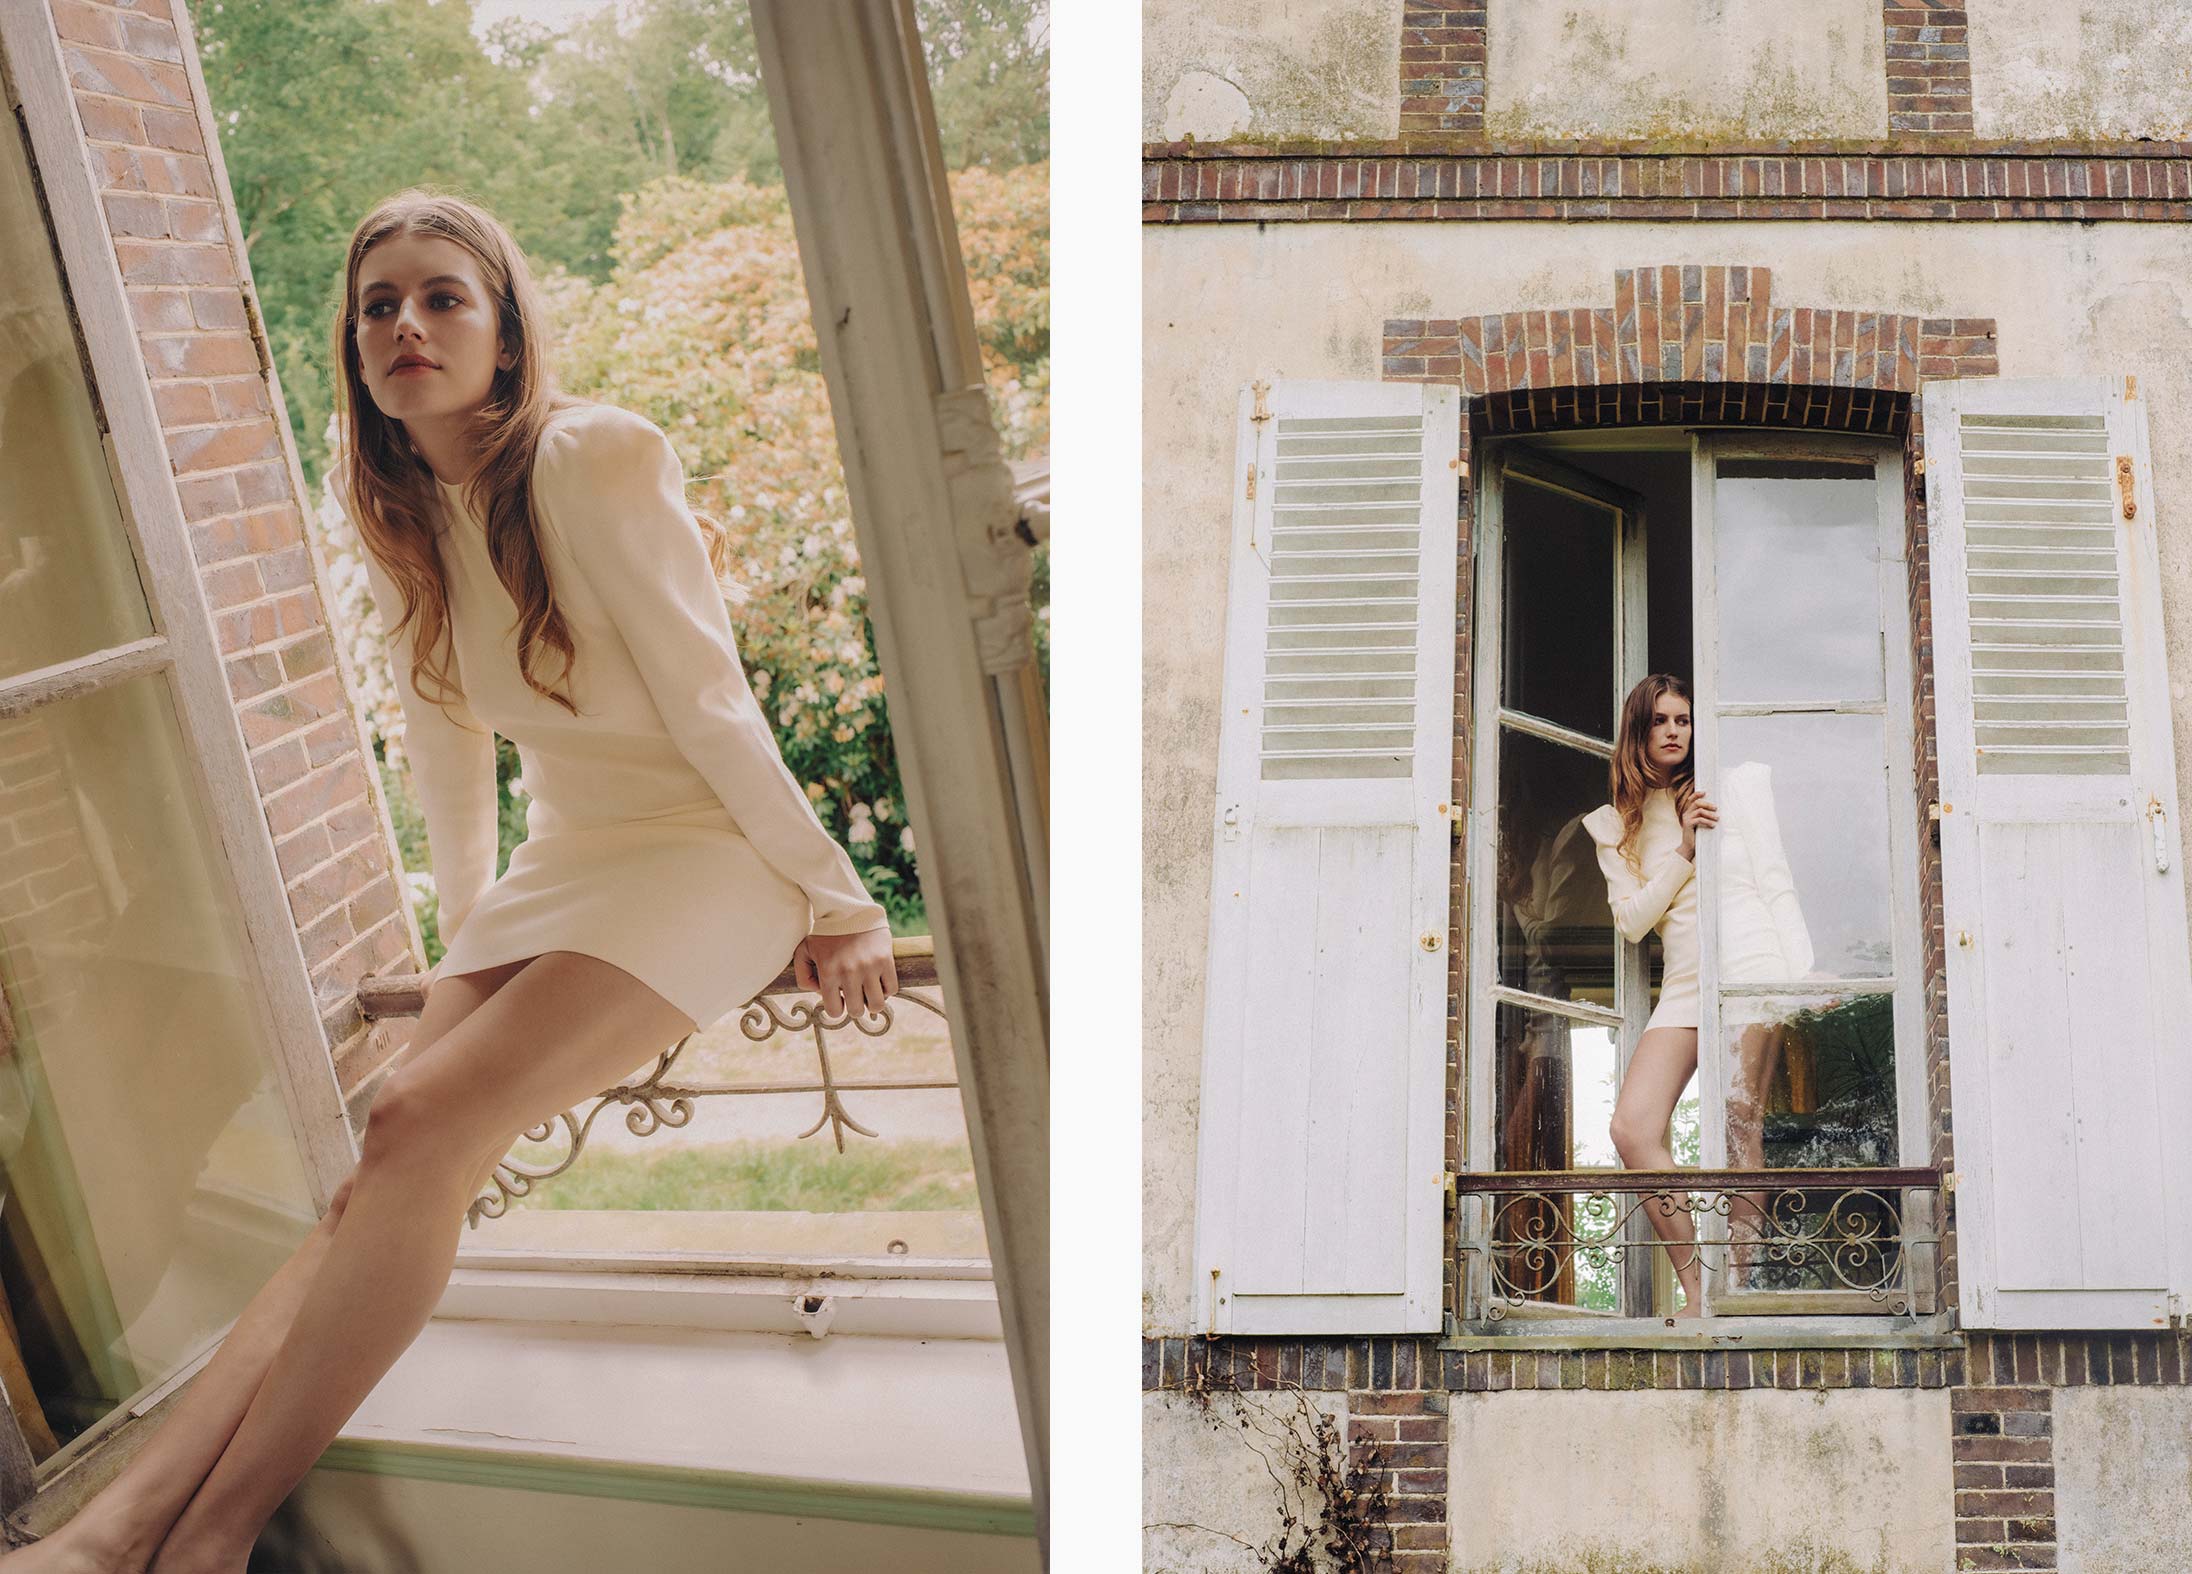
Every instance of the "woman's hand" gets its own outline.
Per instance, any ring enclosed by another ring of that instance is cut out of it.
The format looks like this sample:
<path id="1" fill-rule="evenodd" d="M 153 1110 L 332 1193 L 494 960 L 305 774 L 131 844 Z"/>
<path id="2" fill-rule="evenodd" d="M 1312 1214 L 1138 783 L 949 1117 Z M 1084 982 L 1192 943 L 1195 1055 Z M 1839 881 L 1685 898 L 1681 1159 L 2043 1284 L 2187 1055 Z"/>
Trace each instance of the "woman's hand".
<path id="1" fill-rule="evenodd" d="M 1712 828 L 1717 826 L 1717 808 L 1693 782 L 1682 787 L 1678 800 L 1678 812 L 1683 833 L 1680 850 L 1684 858 L 1695 862 L 1695 834 L 1698 827 Z"/>
<path id="2" fill-rule="evenodd" d="M 816 992 L 825 1015 L 852 1015 L 860 1012 L 879 1013 L 885 1001 L 899 990 L 888 926 L 880 926 L 854 934 L 840 935 L 811 934 L 800 942 L 793 954 L 795 981 L 800 988 Z"/>

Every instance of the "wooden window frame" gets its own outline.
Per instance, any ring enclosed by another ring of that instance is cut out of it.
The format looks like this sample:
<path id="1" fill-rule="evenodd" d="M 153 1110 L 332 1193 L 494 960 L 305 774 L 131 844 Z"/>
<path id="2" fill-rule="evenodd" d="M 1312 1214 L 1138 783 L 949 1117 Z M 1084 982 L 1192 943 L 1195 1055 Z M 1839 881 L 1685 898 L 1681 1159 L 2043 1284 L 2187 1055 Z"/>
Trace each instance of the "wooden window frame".
<path id="1" fill-rule="evenodd" d="M 153 626 L 151 635 L 0 680 L 0 717 L 12 717 L 152 675 L 163 675 L 185 748 L 183 767 L 225 859 L 251 965 L 245 993 L 257 1006 L 259 1037 L 272 1048 L 273 1066 L 313 1205 L 321 1212 L 356 1162 L 356 1151 L 299 940 L 168 460 L 168 453 L 52 20 L 43 7 L 0 6 L 0 77 L 17 120 L 78 345 L 81 373 L 100 419 L 106 465 Z M 217 1335 L 197 1358 L 116 1409 L 34 1469 L 12 1416 L 0 1432 L 0 1511 L 11 1511 L 36 1488 L 112 1438 L 191 1373 L 220 1342 Z"/>
<path id="2" fill-rule="evenodd" d="M 1916 1168 L 1929 1163 L 1931 1110 L 1926 1074 L 1917 787 L 1913 762 L 1915 684 L 1906 559 L 1907 520 L 1902 446 L 1892 439 L 1743 428 L 1629 428 L 1480 440 L 1471 570 L 1477 616 L 1471 633 L 1472 807 L 1463 851 L 1471 940 L 1467 1025 L 1461 1062 L 1463 1120 L 1459 1164 L 1466 1171 L 1490 1170 L 1496 1150 L 1491 1103 L 1497 975 L 1493 872 L 1498 823 L 1497 742 L 1502 725 L 1500 635 L 1504 482 L 1510 469 L 1558 470 L 1546 457 L 1564 450 L 1686 451 L 1690 461 L 1695 760 L 1707 780 L 1717 761 L 1719 708 L 1714 664 L 1696 654 L 1713 648 L 1717 588 L 1712 551 L 1714 466 L 1721 459 L 1821 459 L 1872 463 L 1879 522 L 1880 613 L 1884 651 L 1882 700 L 1861 709 L 1882 716 L 1888 801 L 1890 930 L 1895 967 L 1884 990 L 1894 1002 L 1898 1164 Z M 1923 1337 L 1938 1331 L 1934 1292 L 1938 1206 L 1930 1192 L 1905 1193 L 1905 1240 L 1902 1276 L 1910 1296 L 1907 1316 L 1883 1316 L 1861 1291 L 1714 1293 L 1708 1265 L 1703 1329 L 1737 1327 L 1744 1337 Z M 1486 1241 L 1494 1198 L 1457 1197 L 1457 1337 L 1489 1333 L 1598 1345 L 1665 1329 L 1661 1316 L 1580 1313 L 1568 1306 L 1492 1319 Z M 1714 902 L 1700 903 L 1700 1051 L 1697 1078 L 1702 1177 L 1725 1163 L 1724 1056 L 1709 1054 L 1720 1019 Z M 1644 522 L 1639 518 L 1635 567 L 1618 555 L 1616 653 L 1623 690 L 1644 672 L 1643 626 L 1623 615 L 1641 568 Z M 1658 1280 L 1655 1303 L 1665 1305 L 1672 1269 L 1639 1217 L 1623 1237 L 1646 1247 L 1624 1263 L 1625 1301 L 1644 1300 L 1644 1286 Z M 1621 1072 L 1647 1009 L 1642 946 L 1622 943 L 1620 960 Z M 1701 843 L 1697 878 L 1709 888 L 1717 876 L 1717 852 L 1708 838 Z M 1589 477 L 1605 499 L 1617 491 Z"/>

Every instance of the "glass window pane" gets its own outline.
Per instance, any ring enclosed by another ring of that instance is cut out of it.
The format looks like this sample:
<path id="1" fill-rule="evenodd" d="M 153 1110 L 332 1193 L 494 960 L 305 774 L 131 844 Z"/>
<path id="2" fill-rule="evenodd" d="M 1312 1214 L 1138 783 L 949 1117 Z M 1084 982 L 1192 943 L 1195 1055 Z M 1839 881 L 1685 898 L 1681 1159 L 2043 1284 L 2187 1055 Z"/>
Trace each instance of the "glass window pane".
<path id="1" fill-rule="evenodd" d="M 1499 1170 L 1550 1170 L 1621 1166 L 1608 1135 L 1616 1088 L 1616 1029 L 1502 1002 L 1498 1008 L 1495 1164 Z"/>
<path id="2" fill-rule="evenodd" d="M 1608 799 L 1607 764 L 1600 756 L 1505 729 L 1500 738 L 1499 841 L 1496 891 L 1500 979 L 1508 987 L 1555 999 L 1581 999 L 1613 1009 L 1616 964 L 1615 932 L 1594 844 L 1581 818 Z"/>
<path id="3" fill-rule="evenodd" d="M 1502 1003 L 1496 1014 L 1495 1169 L 1549 1170 L 1619 1166 L 1609 1135 L 1618 1061 L 1615 1030 Z M 1609 1199 L 1578 1194 L 1548 1193 L 1498 1196 L 1492 1199 L 1495 1294 L 1505 1300 L 1552 1302 L 1612 1311 L 1618 1302 L 1619 1254 L 1603 1243 L 1617 1239 L 1618 1205 Z"/>
<path id="4" fill-rule="evenodd" d="M 1893 974 L 1889 895 L 1887 777 L 1880 716 L 1816 714 L 1721 719 L 1719 776 L 1707 792 L 1719 808 L 1719 943 L 1722 983 L 1770 983 L 1817 977 L 1885 977 Z"/>
<path id="5" fill-rule="evenodd" d="M 36 199 L 20 134 L 12 122 L 0 136 L 0 678 L 8 678 L 152 634 L 151 619 L 109 475 L 47 229 Z"/>
<path id="6" fill-rule="evenodd" d="M 1717 467 L 1713 521 L 1719 645 L 1719 699 L 1726 701 L 1881 698 L 1884 680 L 1878 565 L 1878 491 L 1870 464 L 1722 460 Z"/>
<path id="7" fill-rule="evenodd" d="M 1610 742 L 1615 719 L 1615 576 L 1617 515 L 1611 510 L 1511 477 L 1504 493 L 1505 575 L 1502 704 Z"/>
<path id="8" fill-rule="evenodd" d="M 1899 1162 L 1893 998 L 1885 992 L 1781 998 L 1727 999 L 1724 1010 L 1728 1166 L 1735 1169 L 1806 1169 L 1893 1165 Z M 1741 1192 L 1730 1196 L 1730 1230 L 1741 1287 L 1756 1289 L 1873 1289 L 1898 1273 L 1896 1192 Z"/>
<path id="9" fill-rule="evenodd" d="M 199 808 L 165 676 L 147 676 L 0 722 L 0 1006 L 13 1047 L 0 1063 L 0 1279 L 40 1414 L 25 1419 L 40 1458 L 175 1370 L 225 1326 L 313 1226 L 316 1215 L 262 1025 L 245 938 L 218 843 Z"/>

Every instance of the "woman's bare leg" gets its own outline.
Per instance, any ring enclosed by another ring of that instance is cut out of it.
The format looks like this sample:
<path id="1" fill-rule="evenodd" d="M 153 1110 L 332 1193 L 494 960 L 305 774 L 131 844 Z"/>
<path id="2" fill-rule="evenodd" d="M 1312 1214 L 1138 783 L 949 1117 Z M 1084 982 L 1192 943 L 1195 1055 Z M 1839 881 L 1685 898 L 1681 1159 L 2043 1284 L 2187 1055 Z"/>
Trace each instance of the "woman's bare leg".
<path id="1" fill-rule="evenodd" d="M 260 1530 L 431 1316 L 451 1273 L 480 1153 L 604 1088 L 692 1029 L 690 1020 L 625 971 L 588 955 L 546 952 L 447 1035 L 394 1072 L 375 1100 L 347 1210 L 289 1331 L 231 1441 L 170 1532 L 151 1565 L 153 1574 L 241 1574 Z"/>
<path id="2" fill-rule="evenodd" d="M 1697 1029 L 1664 1027 L 1645 1031 L 1640 1037 L 1619 1090 L 1609 1133 L 1625 1167 L 1633 1170 L 1670 1169 L 1676 1166 L 1667 1133 L 1674 1107 L 1697 1066 Z M 1694 1219 L 1678 1198 L 1671 1207 L 1650 1199 L 1643 1205 L 1654 1231 L 1667 1247 L 1686 1300 L 1677 1317 L 1701 1315 L 1701 1288 Z"/>
<path id="3" fill-rule="evenodd" d="M 317 1226 L 253 1297 L 207 1366 L 187 1385 L 172 1412 L 109 1485 L 51 1536 L 6 1556 L 8 1574 L 136 1574 L 147 1567 L 168 1532 L 220 1456 L 249 1407 L 326 1254 L 355 1183 L 355 1174 L 342 1183 Z M 395 1064 L 401 1065 L 441 1038 L 528 964 L 531 959 L 437 981 L 417 1025 Z M 475 1194 L 505 1150 L 499 1150 L 476 1169 Z"/>

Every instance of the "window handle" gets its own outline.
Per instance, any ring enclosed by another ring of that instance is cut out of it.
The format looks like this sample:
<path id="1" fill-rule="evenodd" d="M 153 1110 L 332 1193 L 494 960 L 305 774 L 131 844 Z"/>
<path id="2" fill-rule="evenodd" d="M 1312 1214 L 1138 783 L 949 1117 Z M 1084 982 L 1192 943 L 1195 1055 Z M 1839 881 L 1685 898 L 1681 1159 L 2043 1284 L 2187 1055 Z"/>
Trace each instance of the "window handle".
<path id="1" fill-rule="evenodd" d="M 2156 872 L 2166 873 L 2169 867 L 2166 812 L 2156 795 L 2151 795 L 2146 812 L 2152 827 Z"/>

